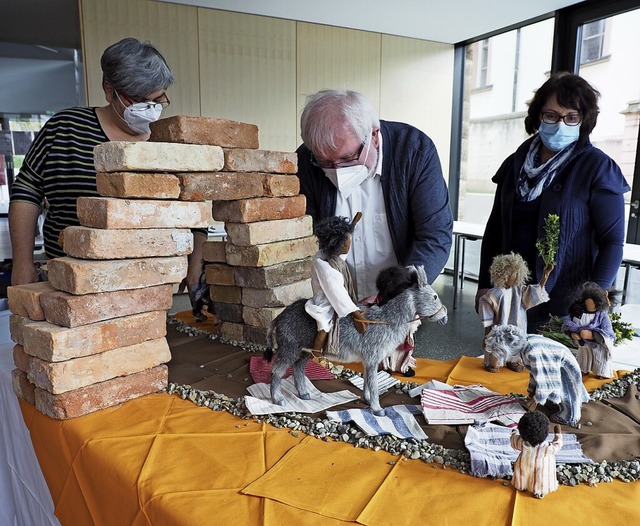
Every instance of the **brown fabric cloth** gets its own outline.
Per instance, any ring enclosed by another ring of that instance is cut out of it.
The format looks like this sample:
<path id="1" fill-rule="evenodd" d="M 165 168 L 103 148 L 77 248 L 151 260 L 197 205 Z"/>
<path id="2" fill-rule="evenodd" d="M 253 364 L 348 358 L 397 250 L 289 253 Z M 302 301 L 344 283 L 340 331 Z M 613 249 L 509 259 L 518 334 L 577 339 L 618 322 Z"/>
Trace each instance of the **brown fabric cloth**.
<path id="1" fill-rule="evenodd" d="M 249 370 L 250 357 L 254 354 L 237 347 L 211 340 L 208 336 L 189 336 L 178 331 L 171 325 L 167 325 L 167 339 L 171 348 L 172 358 L 168 364 L 169 372 L 169 381 L 181 385 L 187 385 L 200 390 L 210 390 L 235 398 L 247 395 L 246 387 L 253 383 Z M 588 403 L 582 406 L 582 426 L 580 430 L 567 426 L 562 426 L 562 432 L 576 434 L 585 454 L 596 462 L 624 460 L 631 460 L 640 456 L 640 404 L 638 386 L 632 385 L 623 398 Z M 441 445 L 449 449 L 463 450 L 467 426 L 429 425 L 422 416 L 417 416 L 418 421 L 432 443 Z M 332 410 L 368 407 L 362 396 L 362 392 L 348 381 L 336 380 L 314 380 L 313 384 L 322 392 L 333 392 L 347 389 L 361 396 L 356 401 L 338 406 Z M 382 407 L 401 404 L 419 404 L 417 400 L 392 389 L 380 397 Z M 308 416 L 325 417 L 324 412 Z"/>

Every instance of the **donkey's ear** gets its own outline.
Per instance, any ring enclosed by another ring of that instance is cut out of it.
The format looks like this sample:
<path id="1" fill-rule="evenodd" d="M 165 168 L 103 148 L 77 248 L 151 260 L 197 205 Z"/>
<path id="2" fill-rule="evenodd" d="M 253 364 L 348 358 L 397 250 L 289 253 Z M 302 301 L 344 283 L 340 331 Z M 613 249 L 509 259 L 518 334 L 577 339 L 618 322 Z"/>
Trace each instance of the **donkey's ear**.
<path id="1" fill-rule="evenodd" d="M 418 283 L 419 287 L 423 287 L 428 285 L 428 281 L 427 277 L 425 269 L 424 271 L 424 266 L 420 266 L 416 267 L 416 271 L 418 279 Z"/>

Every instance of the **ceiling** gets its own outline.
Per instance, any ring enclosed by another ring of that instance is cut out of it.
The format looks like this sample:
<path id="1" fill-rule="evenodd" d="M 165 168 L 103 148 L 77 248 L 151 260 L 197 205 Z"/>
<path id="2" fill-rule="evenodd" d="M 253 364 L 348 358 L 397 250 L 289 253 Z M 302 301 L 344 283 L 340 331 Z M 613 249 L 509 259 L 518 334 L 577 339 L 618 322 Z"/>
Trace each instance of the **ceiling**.
<path id="1" fill-rule="evenodd" d="M 551 13 L 564 7 L 579 3 L 584 0 L 292 0 L 157 0 L 172 3 L 193 5 L 230 11 L 261 15 L 403 36 L 452 44 L 466 41 L 482 35 Z"/>
<path id="2" fill-rule="evenodd" d="M 584 0 L 156 0 L 182 4 L 351 28 L 453 44 L 472 39 L 552 12 Z M 0 41 L 24 44 L 34 44 L 56 48 L 80 48 L 81 44 L 78 0 L 0 0 Z"/>

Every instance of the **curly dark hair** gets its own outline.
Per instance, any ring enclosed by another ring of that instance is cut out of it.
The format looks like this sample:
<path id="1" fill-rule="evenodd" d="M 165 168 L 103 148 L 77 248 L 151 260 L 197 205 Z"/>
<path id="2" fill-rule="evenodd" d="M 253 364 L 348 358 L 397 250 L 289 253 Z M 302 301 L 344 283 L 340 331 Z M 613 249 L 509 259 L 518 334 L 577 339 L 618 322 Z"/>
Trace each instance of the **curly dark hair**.
<path id="1" fill-rule="evenodd" d="M 579 317 L 588 310 L 585 305 L 586 299 L 592 299 L 595 305 L 596 311 L 608 310 L 610 305 L 608 296 L 606 291 L 600 287 L 597 283 L 589 281 L 579 286 L 574 293 L 569 308 L 569 314 L 573 317 Z"/>
<path id="2" fill-rule="evenodd" d="M 383 269 L 378 275 L 376 282 L 376 286 L 378 290 L 378 305 L 383 305 L 402 292 L 417 283 L 417 274 L 413 270 L 402 266 L 398 265 Z"/>
<path id="3" fill-rule="evenodd" d="M 557 103 L 563 107 L 577 110 L 581 115 L 580 134 L 577 145 L 581 146 L 585 143 L 596 124 L 599 111 L 598 100 L 600 93 L 581 77 L 577 75 L 565 72 L 561 72 L 552 75 L 535 93 L 534 97 L 529 103 L 528 114 L 525 120 L 525 129 L 530 136 L 538 131 L 540 124 L 540 115 L 543 108 L 550 98 L 555 95 Z"/>
<path id="4" fill-rule="evenodd" d="M 518 423 L 518 431 L 521 437 L 532 446 L 536 446 L 545 441 L 549 433 L 550 421 L 546 415 L 540 411 L 529 411 L 524 414 Z"/>
<path id="5" fill-rule="evenodd" d="M 319 249 L 323 251 L 328 257 L 333 257 L 340 254 L 346 242 L 348 236 L 352 233 L 355 226 L 346 217 L 338 216 L 332 216 L 317 221 L 314 226 L 314 233 L 317 238 Z"/>

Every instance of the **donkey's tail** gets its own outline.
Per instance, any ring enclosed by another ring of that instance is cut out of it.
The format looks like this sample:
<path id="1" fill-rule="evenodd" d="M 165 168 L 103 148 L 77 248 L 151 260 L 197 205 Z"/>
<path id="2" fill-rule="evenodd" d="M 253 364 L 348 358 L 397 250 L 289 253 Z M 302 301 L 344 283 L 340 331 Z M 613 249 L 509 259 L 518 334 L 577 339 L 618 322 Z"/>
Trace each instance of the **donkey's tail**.
<path id="1" fill-rule="evenodd" d="M 266 337 L 267 343 L 267 348 L 263 353 L 263 357 L 266 361 L 271 362 L 274 353 L 273 348 L 275 345 L 274 337 L 275 329 L 275 325 L 274 320 L 269 326 Z"/>

